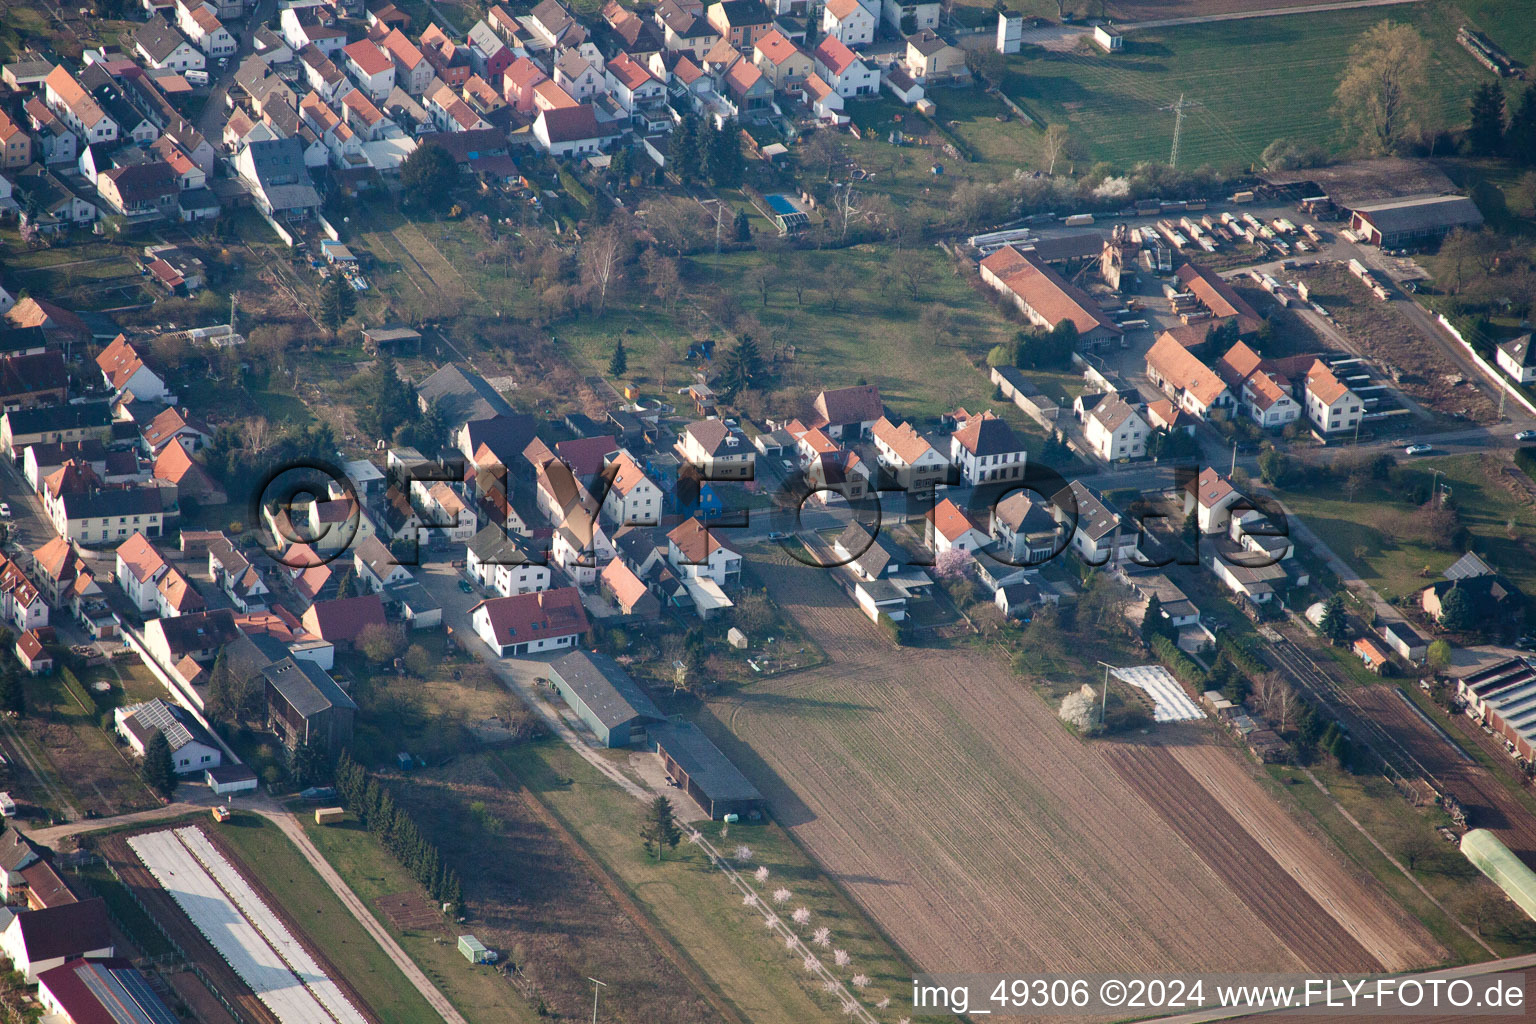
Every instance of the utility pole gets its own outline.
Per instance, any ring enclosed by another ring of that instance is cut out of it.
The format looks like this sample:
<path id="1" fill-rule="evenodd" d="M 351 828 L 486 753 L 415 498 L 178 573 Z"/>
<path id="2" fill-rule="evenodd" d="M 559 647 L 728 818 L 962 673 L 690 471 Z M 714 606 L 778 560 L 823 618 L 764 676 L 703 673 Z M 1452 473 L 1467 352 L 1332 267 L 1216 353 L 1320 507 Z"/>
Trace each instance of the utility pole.
<path id="1" fill-rule="evenodd" d="M 1182 129 L 1185 110 L 1203 106 L 1199 101 L 1187 101 L 1181 92 L 1179 100 L 1173 104 L 1159 108 L 1165 110 L 1172 110 L 1175 114 L 1175 125 L 1170 158 L 1170 168 L 1176 168 L 1180 153 Z"/>
<path id="2" fill-rule="evenodd" d="M 596 1024 L 597 1017 L 599 986 L 604 987 L 608 986 L 604 983 L 592 977 L 587 977 L 589 981 L 593 982 L 594 986 L 594 998 L 592 1024 Z"/>
<path id="3" fill-rule="evenodd" d="M 1107 689 L 1110 671 L 1113 666 L 1105 662 L 1099 661 L 1098 664 L 1102 665 L 1105 670 L 1102 688 L 1100 724 L 1101 728 L 1105 723 L 1107 716 Z"/>

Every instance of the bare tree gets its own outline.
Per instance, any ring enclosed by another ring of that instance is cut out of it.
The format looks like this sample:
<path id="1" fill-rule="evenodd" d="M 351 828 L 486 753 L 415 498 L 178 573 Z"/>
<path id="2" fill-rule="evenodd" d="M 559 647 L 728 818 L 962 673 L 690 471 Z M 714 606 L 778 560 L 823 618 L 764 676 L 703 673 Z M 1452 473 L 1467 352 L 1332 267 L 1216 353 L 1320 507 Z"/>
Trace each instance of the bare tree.
<path id="1" fill-rule="evenodd" d="M 605 227 L 594 234 L 581 247 L 581 262 L 583 278 L 596 297 L 596 308 L 599 315 L 605 311 L 609 290 L 622 274 L 621 259 L 625 240 L 618 230 Z"/>
<path id="2" fill-rule="evenodd" d="M 1056 165 L 1067 145 L 1069 137 L 1069 131 L 1066 125 L 1053 123 L 1046 130 L 1042 138 L 1042 155 L 1047 164 L 1047 173 L 1054 176 Z"/>
<path id="3" fill-rule="evenodd" d="M 748 282 L 760 295 L 762 306 L 767 308 L 769 291 L 774 276 L 771 270 L 764 264 L 753 269 L 748 275 Z"/>
<path id="4" fill-rule="evenodd" d="M 654 293 L 670 313 L 682 291 L 682 282 L 679 264 L 676 258 L 663 255 L 657 249 L 646 249 L 644 257 L 644 264 L 647 277 Z"/>
<path id="5" fill-rule="evenodd" d="M 1410 872 L 1417 870 L 1418 865 L 1431 859 L 1440 851 L 1436 837 L 1425 828 L 1409 825 L 1396 838 L 1395 851 L 1400 859 L 1405 863 Z"/>
<path id="6" fill-rule="evenodd" d="M 842 259 L 838 258 L 832 261 L 822 272 L 823 289 L 829 306 L 835 311 L 838 307 L 843 295 L 854 284 L 855 276 L 853 269 Z"/>
<path id="7" fill-rule="evenodd" d="M 920 320 L 925 328 L 931 332 L 935 346 L 939 345 L 950 332 L 953 325 L 953 319 L 952 315 L 947 307 L 938 303 L 932 303 L 925 306 L 920 316 Z"/>
<path id="8" fill-rule="evenodd" d="M 930 279 L 932 267 L 926 255 L 915 250 L 907 250 L 897 255 L 892 262 L 900 279 L 907 289 L 913 302 L 919 300 L 922 285 Z"/>
<path id="9" fill-rule="evenodd" d="M 1429 47 L 1417 30 L 1410 25 L 1383 20 L 1364 33 L 1351 49 L 1349 65 L 1335 93 L 1337 112 L 1345 123 L 1364 140 L 1364 147 L 1371 152 L 1388 153 L 1394 152 L 1411 127 L 1427 85 L 1426 69 L 1430 60 Z"/>

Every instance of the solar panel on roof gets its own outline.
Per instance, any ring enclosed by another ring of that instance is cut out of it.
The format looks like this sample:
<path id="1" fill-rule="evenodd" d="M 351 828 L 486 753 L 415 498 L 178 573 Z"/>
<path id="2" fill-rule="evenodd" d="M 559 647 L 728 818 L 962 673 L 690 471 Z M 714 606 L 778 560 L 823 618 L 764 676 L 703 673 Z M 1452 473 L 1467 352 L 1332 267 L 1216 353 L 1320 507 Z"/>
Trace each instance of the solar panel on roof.
<path id="1" fill-rule="evenodd" d="M 133 712 L 133 717 L 143 724 L 163 733 L 173 751 L 178 750 L 194 739 L 191 733 L 175 716 L 165 702 L 157 700 L 143 703 Z"/>

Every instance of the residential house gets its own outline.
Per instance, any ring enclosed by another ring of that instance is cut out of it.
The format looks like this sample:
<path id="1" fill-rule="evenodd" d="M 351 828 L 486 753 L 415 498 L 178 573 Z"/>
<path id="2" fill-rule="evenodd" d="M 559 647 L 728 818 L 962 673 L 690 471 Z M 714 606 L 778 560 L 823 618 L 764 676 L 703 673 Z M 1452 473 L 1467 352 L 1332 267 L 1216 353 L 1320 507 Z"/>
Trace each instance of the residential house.
<path id="1" fill-rule="evenodd" d="M 599 591 L 617 607 L 624 616 L 638 620 L 647 621 L 657 618 L 660 613 L 660 602 L 631 567 L 622 558 L 615 558 L 607 562 L 598 576 Z"/>
<path id="2" fill-rule="evenodd" d="M 0 170 L 11 171 L 27 166 L 32 162 L 32 138 L 19 124 L 3 111 L 0 111 Z"/>
<path id="3" fill-rule="evenodd" d="M 740 431 L 726 425 L 720 419 L 693 421 L 683 431 L 674 447 L 679 456 L 689 465 L 697 468 L 702 481 L 749 480 L 754 478 L 756 451 Z"/>
<path id="4" fill-rule="evenodd" d="M 759 39 L 774 29 L 773 15 L 760 0 L 722 0 L 709 6 L 706 12 L 707 21 L 732 47 L 744 54 L 751 53 Z"/>
<path id="5" fill-rule="evenodd" d="M 588 37 L 587 31 L 558 0 L 542 0 L 531 12 L 531 26 L 536 34 L 550 47 L 561 50 L 580 46 Z"/>
<path id="6" fill-rule="evenodd" d="M 804 100 L 811 109 L 818 121 L 835 124 L 846 124 L 847 118 L 844 112 L 844 98 L 814 72 L 804 80 L 801 91 Z"/>
<path id="7" fill-rule="evenodd" d="M 1536 383 L 1536 357 L 1532 353 L 1532 334 L 1526 333 L 1498 344 L 1496 357 L 1499 367 L 1512 378 L 1522 384 Z"/>
<path id="8" fill-rule="evenodd" d="M 394 56 L 369 39 L 365 38 L 347 45 L 342 50 L 344 67 L 349 72 L 360 89 L 375 103 L 382 103 L 394 88 L 396 81 L 396 68 Z"/>
<path id="9" fill-rule="evenodd" d="M 882 415 L 874 424 L 871 432 L 876 452 L 876 460 L 885 477 L 904 490 L 926 490 L 946 482 L 950 466 L 949 460 L 909 423 L 904 422 L 898 427 Z"/>
<path id="10" fill-rule="evenodd" d="M 45 353 L 0 356 L 0 408 L 6 411 L 59 405 L 67 401 L 68 377 L 62 354 L 51 350 Z"/>
<path id="11" fill-rule="evenodd" d="M 1184 508 L 1186 515 L 1192 512 L 1196 513 L 1199 532 L 1205 535 L 1229 533 L 1231 516 L 1231 508 L 1238 506 L 1240 518 L 1256 514 L 1242 493 L 1225 477 L 1212 467 L 1206 467 L 1193 482 L 1193 487 L 1185 491 Z"/>
<path id="12" fill-rule="evenodd" d="M 600 59 L 592 59 L 581 49 L 570 49 L 563 52 L 554 65 L 554 82 L 569 96 L 580 104 L 606 92 L 606 80 Z"/>
<path id="13" fill-rule="evenodd" d="M 215 609 L 171 618 L 148 619 L 143 630 L 144 647 L 162 668 L 169 670 L 187 659 L 199 664 L 211 664 L 221 649 L 238 639 L 242 635 L 236 625 L 233 612 L 228 609 Z"/>
<path id="14" fill-rule="evenodd" d="M 1147 352 L 1146 366 L 1148 378 L 1173 400 L 1181 410 L 1198 419 L 1206 420 L 1214 409 L 1229 409 L 1234 403 L 1231 392 L 1220 377 L 1187 349 L 1169 337 L 1162 337 Z"/>
<path id="15" fill-rule="evenodd" d="M 816 46 L 813 53 L 816 74 L 844 99 L 875 94 L 879 87 L 879 78 L 877 70 L 859 59 L 853 51 L 834 35 L 827 35 Z"/>
<path id="16" fill-rule="evenodd" d="M 961 481 L 969 486 L 1023 480 L 1027 456 L 1025 446 L 1004 421 L 990 414 L 984 414 L 973 418 L 951 435 L 950 462 L 958 470 Z"/>
<path id="17" fill-rule="evenodd" d="M 657 9 L 656 18 L 663 31 L 664 45 L 668 51 L 687 53 L 696 65 L 723 36 L 701 13 L 683 9 L 674 3 L 664 2 Z"/>
<path id="18" fill-rule="evenodd" d="M 609 133 L 599 126 L 593 108 L 589 103 L 571 107 L 541 110 L 532 126 L 532 133 L 539 147 L 555 157 L 566 157 L 590 155 L 599 152 Z"/>
<path id="19" fill-rule="evenodd" d="M 379 43 L 390 56 L 395 66 L 395 82 L 410 97 L 422 97 L 435 75 L 433 67 L 423 53 L 397 28 L 390 30 Z"/>
<path id="20" fill-rule="evenodd" d="M 362 633 L 371 626 L 385 626 L 387 621 L 383 604 L 379 594 L 373 593 L 314 602 L 304 613 L 300 620 L 306 632 L 338 647 L 355 646 Z"/>
<path id="21" fill-rule="evenodd" d="M 881 530 L 872 533 L 856 520 L 850 523 L 833 543 L 833 552 L 841 562 L 860 579 L 869 581 L 886 578 L 900 572 L 907 562 L 907 555 Z"/>
<path id="22" fill-rule="evenodd" d="M 174 774 L 182 775 L 200 773 L 223 763 L 222 750 L 197 720 L 184 709 L 161 698 L 155 698 L 149 701 L 116 708 L 113 713 L 116 733 L 137 757 L 143 758 L 149 744 L 156 735 L 163 735 L 170 746 Z"/>
<path id="23" fill-rule="evenodd" d="M 170 165 L 160 159 L 148 163 L 112 168 L 99 174 L 96 180 L 97 191 L 108 211 L 135 223 L 164 219 L 179 220 L 179 182 Z"/>
<path id="24" fill-rule="evenodd" d="M 578 590 L 567 587 L 505 597 L 499 597 L 480 602 L 471 609 L 471 621 L 476 634 L 499 657 L 518 657 L 576 646 L 589 627 Z"/>
<path id="25" fill-rule="evenodd" d="M 268 606 L 271 593 L 264 574 L 221 532 L 208 546 L 208 568 L 210 577 L 236 608 L 246 614 L 264 612 Z"/>
<path id="26" fill-rule="evenodd" d="M 1078 481 L 1074 481 L 1051 497 L 1058 522 L 1071 531 L 1070 546 L 1086 564 L 1097 566 L 1134 560 L 1139 550 L 1139 535 L 1132 524 L 1128 524 L 1116 508 L 1090 488 Z"/>
<path id="27" fill-rule="evenodd" d="M 873 41 L 878 17 L 877 11 L 873 11 L 858 0 L 827 0 L 823 8 L 821 20 L 821 29 L 825 36 L 836 39 L 847 47 L 855 47 L 867 45 Z"/>
<path id="28" fill-rule="evenodd" d="M 486 22 L 482 20 L 476 22 L 469 31 L 466 38 L 466 48 L 471 65 L 478 76 L 488 82 L 500 82 L 503 73 L 514 61 L 516 54 Z"/>
<path id="29" fill-rule="evenodd" d="M 607 62 L 605 74 L 606 91 L 626 113 L 636 120 L 647 123 L 653 121 L 670 126 L 670 121 L 661 111 L 666 95 L 666 87 L 641 64 L 624 52 Z"/>
<path id="30" fill-rule="evenodd" d="M 179 442 L 192 452 L 199 451 L 213 439 L 213 431 L 211 427 L 184 407 L 170 406 L 155 416 L 141 431 L 141 438 L 146 451 L 154 456 L 173 442 Z"/>
<path id="31" fill-rule="evenodd" d="M 54 68 L 45 79 L 43 96 L 48 108 L 56 114 L 89 145 L 100 142 L 110 142 L 119 138 L 120 126 L 62 65 Z"/>
<path id="32" fill-rule="evenodd" d="M 0 555 L 0 618 L 11 625 L 17 633 L 48 626 L 50 614 L 48 602 L 15 560 Z"/>
<path id="33" fill-rule="evenodd" d="M 1521 622 L 1524 617 L 1524 595 L 1513 583 L 1501 574 L 1491 572 L 1478 575 L 1439 581 L 1421 591 L 1421 609 L 1437 623 L 1443 622 L 1445 615 L 1444 606 L 1447 596 L 1452 590 L 1460 589 L 1468 599 L 1472 620 L 1478 630 L 1492 630 Z"/>
<path id="34" fill-rule="evenodd" d="M 938 30 L 942 5 L 936 0 L 925 0 L 925 2 L 905 2 L 905 0 L 882 0 L 880 8 L 882 20 L 894 31 L 903 36 L 908 36 L 924 30 Z"/>
<path id="35" fill-rule="evenodd" d="M 1114 394 L 1097 403 L 1086 419 L 1084 429 L 1085 440 L 1100 458 L 1111 463 L 1145 456 L 1147 440 L 1151 432 L 1150 426 L 1134 407 L 1119 394 Z"/>
<path id="36" fill-rule="evenodd" d="M 740 582 L 742 555 L 696 518 L 690 518 L 667 533 L 667 561 L 683 579 L 708 579 L 721 588 L 733 587 Z"/>
<path id="37" fill-rule="evenodd" d="M 1218 360 L 1214 370 L 1239 400 L 1241 409 L 1260 426 L 1269 429 L 1282 428 L 1300 417 L 1301 407 L 1290 394 L 1289 383 L 1271 361 L 1264 360 L 1245 343 L 1239 341 Z"/>
<path id="38" fill-rule="evenodd" d="M 132 34 L 134 49 L 148 66 L 157 70 L 170 70 L 179 72 L 203 70 L 206 66 L 206 55 L 165 19 L 152 15 L 148 21 L 136 27 Z"/>
<path id="39" fill-rule="evenodd" d="M 930 29 L 923 29 L 907 37 L 905 56 L 905 71 L 917 82 L 925 84 L 969 77 L 964 50 L 946 41 Z"/>
<path id="40" fill-rule="evenodd" d="M 215 8 L 202 0 L 175 0 L 175 19 L 178 28 L 210 58 L 232 57 L 239 47 L 235 38 L 219 19 Z"/>
<path id="41" fill-rule="evenodd" d="M 104 401 L 88 401 L 59 406 L 44 406 L 7 411 L 0 419 L 0 442 L 12 458 L 31 444 L 51 442 L 70 442 L 93 438 L 105 441 L 110 437 L 112 420 L 109 404 Z"/>
<path id="42" fill-rule="evenodd" d="M 1358 429 L 1364 418 L 1363 401 L 1339 379 L 1321 359 L 1314 361 L 1305 378 L 1304 391 L 1307 415 L 1315 427 L 1324 433 Z"/>
<path id="43" fill-rule="evenodd" d="M 54 660 L 44 643 L 41 630 L 29 629 L 20 633 L 14 647 L 14 652 L 19 662 L 29 675 L 36 677 L 53 673 Z"/>
<path id="44" fill-rule="evenodd" d="M 1087 294 L 1065 280 L 1033 251 L 1022 251 L 1008 244 L 980 261 L 981 279 L 1013 302 L 1032 324 L 1051 330 L 1064 320 L 1070 320 L 1078 331 L 1079 344 L 1088 348 L 1104 347 L 1119 340 L 1124 333 Z"/>
<path id="45" fill-rule="evenodd" d="M 191 499 L 202 505 L 219 505 L 227 503 L 229 497 L 218 485 L 203 466 L 193 459 L 185 443 L 179 439 L 164 446 L 154 460 L 152 472 L 153 479 L 174 486 L 178 501 L 183 503 Z"/>
<path id="46" fill-rule="evenodd" d="M 1051 508 L 1030 492 L 1019 489 L 993 505 L 990 520 L 990 535 L 997 542 L 992 549 L 993 557 L 1007 565 L 1039 565 L 1055 557 L 1060 551 L 1062 530 Z"/>
<path id="47" fill-rule="evenodd" d="M 607 483 L 602 505 L 602 514 L 611 521 L 620 525 L 655 525 L 659 522 L 663 502 L 662 493 L 627 452 L 622 452 L 604 469 L 603 476 Z"/>
<path id="48" fill-rule="evenodd" d="M 956 550 L 972 556 L 988 546 L 990 542 L 987 532 L 968 512 L 950 499 L 946 498 L 925 512 L 924 541 L 937 557 Z"/>
<path id="49" fill-rule="evenodd" d="M 775 27 L 755 41 L 753 49 L 753 62 L 768 79 L 775 90 L 787 90 L 798 86 L 814 72 L 814 63 L 809 55 Z"/>
<path id="50" fill-rule="evenodd" d="M 504 597 L 550 589 L 552 579 L 545 552 L 530 539 L 507 531 L 497 524 L 491 524 L 476 534 L 467 545 L 466 573 L 484 588 Z"/>
<path id="51" fill-rule="evenodd" d="M 528 57 L 523 56 L 517 58 L 502 75 L 503 96 L 514 109 L 521 113 L 527 114 L 535 110 L 536 87 L 550 80 L 548 76 L 540 66 Z"/>

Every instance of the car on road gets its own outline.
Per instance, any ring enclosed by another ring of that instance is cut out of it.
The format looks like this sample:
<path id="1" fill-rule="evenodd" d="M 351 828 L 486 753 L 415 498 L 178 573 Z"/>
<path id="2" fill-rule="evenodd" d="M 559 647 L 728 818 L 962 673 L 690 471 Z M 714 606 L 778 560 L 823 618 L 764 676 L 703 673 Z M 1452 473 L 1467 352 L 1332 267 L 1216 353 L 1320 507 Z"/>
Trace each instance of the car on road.
<path id="1" fill-rule="evenodd" d="M 782 531 L 772 531 L 767 534 L 767 540 L 776 542 L 787 540 L 790 536 L 790 534 Z"/>
<path id="2" fill-rule="evenodd" d="M 1432 445 L 1421 443 L 1414 443 L 1405 447 L 1404 452 L 1408 455 L 1413 456 L 1425 454 L 1433 450 Z"/>
<path id="3" fill-rule="evenodd" d="M 1516 441 L 1527 441 L 1536 440 L 1536 430 L 1524 430 L 1514 434 L 1512 438 Z"/>
<path id="4" fill-rule="evenodd" d="M 11 518 L 12 514 L 11 508 L 7 502 L 0 502 L 0 518 Z"/>
<path id="5" fill-rule="evenodd" d="M 466 594 L 474 594 L 474 587 L 466 580 L 460 580 L 457 585 L 461 591 Z"/>

